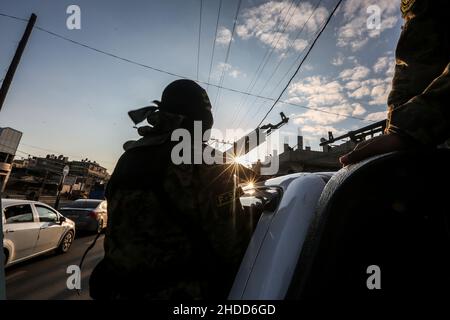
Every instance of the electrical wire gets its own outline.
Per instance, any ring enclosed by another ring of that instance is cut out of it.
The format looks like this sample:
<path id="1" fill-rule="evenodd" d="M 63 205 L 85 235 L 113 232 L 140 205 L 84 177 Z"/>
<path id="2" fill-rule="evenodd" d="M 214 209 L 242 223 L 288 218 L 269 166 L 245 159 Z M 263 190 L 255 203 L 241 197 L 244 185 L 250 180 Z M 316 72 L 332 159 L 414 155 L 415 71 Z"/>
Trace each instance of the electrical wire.
<path id="1" fill-rule="evenodd" d="M 135 65 L 158 72 L 166 74 L 173 76 L 177 78 L 186 78 L 185 76 L 171 72 L 151 66 L 138 62 L 125 58 L 119 56 L 99 49 L 94 48 L 90 46 L 68 38 L 53 32 L 40 27 L 35 26 L 39 31 L 45 32 L 54 36 L 61 39 L 83 47 L 101 54 Z M 247 92 L 228 87 L 222 86 L 208 82 L 202 81 L 196 81 L 200 84 L 207 85 L 228 91 L 245 95 L 255 97 L 269 101 L 276 101 L 277 99 L 265 96 L 254 94 Z M 324 113 L 331 114 L 343 117 L 348 118 L 364 121 L 373 122 L 378 122 L 373 120 L 346 115 L 311 107 L 301 105 L 290 102 L 279 100 L 278 102 L 293 106 Z M 6 14 L 0 13 L 0 16 L 4 16 L 18 20 L 28 22 L 28 20 L 12 16 Z"/>
<path id="2" fill-rule="evenodd" d="M 328 24 L 336 11 L 342 2 L 342 0 L 339 0 L 338 2 L 329 16 L 326 22 L 307 52 L 294 73 L 278 97 L 257 126 L 258 128 L 267 117 L 276 105 L 280 100 L 282 96 L 285 92 L 289 86 L 292 81 L 298 73 L 304 62 L 307 58 L 314 47 L 317 41 L 318 40 Z"/>
<path id="3" fill-rule="evenodd" d="M 263 87 L 258 94 L 262 93 L 270 82 L 278 70 L 284 60 L 289 54 L 294 46 L 295 42 L 299 37 L 310 20 L 314 15 L 322 1 L 323 0 L 319 0 L 310 15 L 292 41 L 289 40 L 288 49 L 286 50 L 269 77 L 267 79 Z M 254 117 L 258 115 L 264 105 L 264 102 L 261 103 L 254 114 Z M 270 97 L 274 93 L 279 86 L 280 82 L 272 89 L 269 95 Z M 299 57 L 301 57 L 309 45 L 308 45 L 299 53 Z M 282 81 L 286 75 L 292 69 L 292 65 L 281 79 Z M 253 109 L 250 107 L 256 102 L 256 98 L 252 105 L 247 108 L 249 110 Z M 293 65 L 296 65 L 296 58 Z M 241 118 L 241 123 L 243 120 Z M 308 42 L 309 44 L 309 39 Z"/>
<path id="4" fill-rule="evenodd" d="M 203 0 L 200 0 L 200 7 L 199 20 L 198 39 L 197 58 L 196 78 L 196 80 L 199 80 L 199 74 L 200 56 L 200 52 L 201 38 L 202 20 L 202 14 Z"/>
<path id="5" fill-rule="evenodd" d="M 277 44 L 280 38 L 281 38 L 282 32 L 280 32 L 284 24 L 286 26 L 287 17 L 294 3 L 294 0 L 291 0 L 291 3 L 286 13 L 282 19 L 281 18 L 282 22 L 272 37 L 270 44 L 266 51 L 257 68 L 253 77 L 245 91 L 251 93 L 253 90 L 261 75 L 263 70 L 275 49 L 275 42 L 276 38 L 275 34 L 279 34 Z M 235 122 L 241 112 L 242 108 L 246 103 L 249 97 L 250 96 L 244 96 L 240 101 L 237 107 L 235 112 L 231 118 L 232 119 L 231 123 Z M 283 11 L 283 8 L 278 13 L 280 16 Z"/>
<path id="6" fill-rule="evenodd" d="M 223 84 L 225 76 L 226 67 L 228 63 L 231 46 L 235 32 L 237 21 L 239 14 L 241 6 L 242 0 L 239 0 L 235 15 L 230 39 L 226 53 L 225 60 L 223 65 L 221 77 L 219 86 L 223 86 Z M 214 104 L 216 106 L 215 111 L 216 116 L 220 107 L 219 103 L 220 99 L 221 89 L 219 88 L 217 92 L 217 93 Z"/>
<path id="7" fill-rule="evenodd" d="M 212 51 L 209 69 L 209 73 L 207 83 L 208 81 L 207 90 L 209 93 L 209 86 L 211 75 L 212 68 L 214 55 L 215 51 L 217 35 L 219 23 L 220 16 L 222 4 L 222 0 L 220 0 L 219 5 L 217 17 L 215 32 L 215 36 L 214 38 Z"/>

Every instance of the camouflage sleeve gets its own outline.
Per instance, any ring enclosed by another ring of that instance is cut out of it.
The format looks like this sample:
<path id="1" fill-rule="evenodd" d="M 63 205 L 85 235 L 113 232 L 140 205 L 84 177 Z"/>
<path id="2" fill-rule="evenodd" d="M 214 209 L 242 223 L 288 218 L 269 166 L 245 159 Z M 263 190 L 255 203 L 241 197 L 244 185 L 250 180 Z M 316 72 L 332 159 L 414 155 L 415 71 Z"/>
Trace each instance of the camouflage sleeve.
<path id="1" fill-rule="evenodd" d="M 407 102 L 388 113 L 388 125 L 387 132 L 390 132 L 408 135 L 418 142 L 427 145 L 436 145 L 441 143 L 450 137 L 450 108 L 449 104 L 450 100 L 450 62 L 442 74 L 437 78 L 426 88 L 422 94 L 416 96 Z"/>

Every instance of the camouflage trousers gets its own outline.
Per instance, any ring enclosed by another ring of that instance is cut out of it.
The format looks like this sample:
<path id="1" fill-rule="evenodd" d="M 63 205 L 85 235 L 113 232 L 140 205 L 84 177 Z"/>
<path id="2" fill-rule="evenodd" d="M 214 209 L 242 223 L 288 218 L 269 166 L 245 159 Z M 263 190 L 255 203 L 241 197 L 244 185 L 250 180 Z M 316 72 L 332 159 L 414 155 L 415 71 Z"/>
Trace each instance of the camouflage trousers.
<path id="1" fill-rule="evenodd" d="M 118 299 L 125 300 L 133 299 L 144 300 L 198 300 L 207 298 L 208 284 L 206 280 L 192 279 L 179 279 L 176 274 L 167 274 L 162 277 L 155 275 L 151 271 L 147 274 L 133 275 L 118 272 L 111 270 L 111 266 L 103 261 L 97 265 L 92 274 L 90 280 L 90 294 L 93 299 L 100 300 L 114 300 Z"/>

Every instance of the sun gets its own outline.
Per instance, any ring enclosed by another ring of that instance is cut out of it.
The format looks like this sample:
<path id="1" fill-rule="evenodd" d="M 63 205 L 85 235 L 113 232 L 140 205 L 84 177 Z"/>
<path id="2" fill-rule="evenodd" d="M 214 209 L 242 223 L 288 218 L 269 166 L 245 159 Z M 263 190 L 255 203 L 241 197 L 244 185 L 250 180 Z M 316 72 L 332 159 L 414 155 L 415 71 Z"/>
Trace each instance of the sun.
<path id="1" fill-rule="evenodd" d="M 243 156 L 239 156 L 241 157 L 235 157 L 233 158 L 233 162 L 234 164 L 238 164 L 246 166 L 248 163 Z"/>

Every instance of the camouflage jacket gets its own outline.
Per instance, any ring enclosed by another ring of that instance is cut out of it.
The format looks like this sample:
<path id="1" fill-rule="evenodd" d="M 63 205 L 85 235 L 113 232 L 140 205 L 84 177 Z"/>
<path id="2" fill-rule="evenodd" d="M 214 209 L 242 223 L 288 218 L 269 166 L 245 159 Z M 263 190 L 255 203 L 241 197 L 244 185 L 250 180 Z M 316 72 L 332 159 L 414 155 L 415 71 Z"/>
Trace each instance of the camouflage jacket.
<path id="1" fill-rule="evenodd" d="M 117 164 L 107 189 L 108 211 L 109 218 L 105 239 L 105 257 L 93 273 L 90 280 L 91 297 L 98 299 L 178 299 L 226 298 L 251 236 L 249 224 L 243 213 L 234 179 L 236 166 L 216 165 L 173 165 L 170 159 L 170 146 L 165 143 L 158 146 L 145 146 L 126 151 Z"/>
<path id="2" fill-rule="evenodd" d="M 402 0 L 401 8 L 404 21 L 403 29 L 397 45 L 395 73 L 392 84 L 392 90 L 389 95 L 388 102 L 388 113 L 387 132 L 394 132 L 411 137 L 418 142 L 425 145 L 437 145 L 450 137 L 450 79 L 449 70 L 450 66 L 449 21 L 447 17 L 448 13 L 448 0 Z"/>

